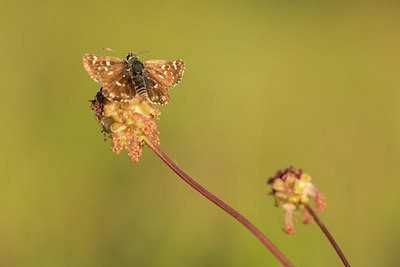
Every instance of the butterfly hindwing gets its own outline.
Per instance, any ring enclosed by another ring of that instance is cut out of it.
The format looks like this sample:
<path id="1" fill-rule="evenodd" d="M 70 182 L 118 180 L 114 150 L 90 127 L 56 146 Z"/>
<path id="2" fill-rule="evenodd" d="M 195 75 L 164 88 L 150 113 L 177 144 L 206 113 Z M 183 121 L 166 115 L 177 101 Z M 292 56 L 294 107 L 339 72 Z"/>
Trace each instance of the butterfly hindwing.
<path id="1" fill-rule="evenodd" d="M 168 103 L 170 99 L 169 94 L 168 88 L 162 83 L 159 80 L 159 78 L 155 77 L 153 73 L 149 72 L 145 74 L 145 76 L 146 90 L 149 98 L 152 103 L 157 104 L 163 105 Z"/>
<path id="2" fill-rule="evenodd" d="M 135 86 L 133 82 L 131 77 L 127 74 L 123 74 L 116 76 L 109 80 L 103 83 L 103 95 L 107 98 L 113 101 L 130 101 L 136 94 Z"/>

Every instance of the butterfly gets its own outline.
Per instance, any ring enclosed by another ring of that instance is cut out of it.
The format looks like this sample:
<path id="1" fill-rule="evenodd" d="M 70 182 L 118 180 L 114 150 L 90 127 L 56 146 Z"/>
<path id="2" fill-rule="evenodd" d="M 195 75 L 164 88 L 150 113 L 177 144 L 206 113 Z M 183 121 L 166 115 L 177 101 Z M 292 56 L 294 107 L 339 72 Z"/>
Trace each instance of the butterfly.
<path id="1" fill-rule="evenodd" d="M 124 60 L 120 58 L 101 56 L 90 54 L 83 55 L 83 63 L 86 70 L 94 81 L 103 84 L 102 91 L 104 97 L 114 102 L 125 101 L 129 101 L 137 94 L 145 101 L 155 104 L 163 105 L 168 103 L 170 98 L 168 89 L 173 87 L 181 81 L 184 71 L 185 65 L 183 60 L 149 60 L 144 62 L 140 61 L 136 52 L 126 53 L 128 59 Z"/>

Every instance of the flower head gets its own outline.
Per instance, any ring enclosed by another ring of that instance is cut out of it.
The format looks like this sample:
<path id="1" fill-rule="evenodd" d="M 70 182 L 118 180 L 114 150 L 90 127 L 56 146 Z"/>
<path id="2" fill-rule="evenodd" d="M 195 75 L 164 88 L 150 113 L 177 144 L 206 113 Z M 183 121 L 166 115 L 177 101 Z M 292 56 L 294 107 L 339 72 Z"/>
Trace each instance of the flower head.
<path id="1" fill-rule="evenodd" d="M 316 210 L 323 211 L 326 207 L 324 195 L 311 183 L 311 176 L 304 173 L 302 169 L 295 169 L 294 167 L 290 167 L 282 171 L 278 171 L 275 176 L 268 181 L 272 188 L 272 192 L 270 194 L 275 198 L 275 205 L 283 207 L 286 211 L 285 223 L 284 231 L 288 233 L 295 233 L 292 216 L 294 211 L 298 210 L 303 211 L 303 215 L 302 219 L 304 223 L 311 223 L 312 219 L 305 209 L 304 205 L 309 203 L 310 198 L 314 199 Z"/>
<path id="2" fill-rule="evenodd" d="M 149 139 L 153 144 L 159 145 L 159 140 L 157 126 L 154 119 L 158 119 L 161 113 L 151 104 L 143 100 L 137 95 L 128 102 L 114 102 L 107 99 L 102 95 L 102 90 L 100 89 L 94 100 L 91 100 L 91 107 L 95 112 L 95 116 L 102 126 L 104 134 L 112 139 L 112 143 L 111 150 L 117 154 L 119 154 L 122 150 L 126 150 L 132 161 L 139 161 L 139 157 L 141 156 L 145 138 Z"/>

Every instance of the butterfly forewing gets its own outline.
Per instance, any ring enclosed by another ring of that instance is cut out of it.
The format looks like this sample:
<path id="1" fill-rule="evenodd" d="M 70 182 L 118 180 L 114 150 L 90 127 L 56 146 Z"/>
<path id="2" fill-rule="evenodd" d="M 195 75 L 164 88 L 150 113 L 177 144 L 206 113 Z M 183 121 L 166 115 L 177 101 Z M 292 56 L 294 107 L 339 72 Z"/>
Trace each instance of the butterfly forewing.
<path id="1" fill-rule="evenodd" d="M 183 60 L 150 60 L 145 62 L 144 61 L 145 69 L 146 83 L 147 91 L 149 95 L 151 101 L 156 104 L 165 104 L 169 102 L 169 95 L 168 88 L 173 87 L 180 82 L 183 74 L 185 65 Z"/>
<path id="2" fill-rule="evenodd" d="M 126 62 L 120 58 L 100 56 L 89 54 L 85 54 L 83 57 L 83 63 L 86 70 L 94 81 L 101 83 L 103 83 L 114 77 L 124 73 L 126 69 Z"/>
<path id="3" fill-rule="evenodd" d="M 150 60 L 144 62 L 145 67 L 145 71 L 153 74 L 153 76 L 157 78 L 160 82 L 164 84 L 168 87 L 173 87 L 180 82 L 183 74 L 185 65 L 183 60 Z"/>

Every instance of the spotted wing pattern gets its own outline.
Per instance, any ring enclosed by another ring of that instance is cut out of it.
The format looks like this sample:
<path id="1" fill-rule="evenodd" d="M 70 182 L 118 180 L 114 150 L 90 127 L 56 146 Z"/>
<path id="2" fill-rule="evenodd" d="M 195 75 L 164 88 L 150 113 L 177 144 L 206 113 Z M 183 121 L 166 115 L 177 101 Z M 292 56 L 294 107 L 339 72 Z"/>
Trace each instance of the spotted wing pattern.
<path id="1" fill-rule="evenodd" d="M 94 81 L 98 82 L 103 84 L 102 92 L 105 97 L 113 101 L 129 101 L 134 97 L 136 93 L 135 86 L 130 75 L 129 76 L 127 62 L 123 59 L 112 57 L 99 56 L 90 54 L 85 54 L 83 57 L 83 63 L 86 70 Z"/>
<path id="2" fill-rule="evenodd" d="M 146 90 L 149 96 L 151 102 L 155 104 L 159 104 L 163 105 L 168 103 L 170 99 L 168 89 L 173 87 L 178 84 L 181 80 L 184 72 L 185 65 L 183 60 L 150 60 L 144 62 L 145 69 L 144 70 L 144 75 L 146 86 Z"/>

